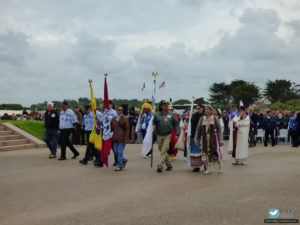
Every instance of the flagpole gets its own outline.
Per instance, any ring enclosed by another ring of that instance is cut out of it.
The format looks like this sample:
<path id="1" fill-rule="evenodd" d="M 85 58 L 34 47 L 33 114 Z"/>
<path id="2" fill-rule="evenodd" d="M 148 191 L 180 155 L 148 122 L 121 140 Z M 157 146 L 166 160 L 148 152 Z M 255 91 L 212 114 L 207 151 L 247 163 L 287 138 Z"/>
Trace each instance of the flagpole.
<path id="1" fill-rule="evenodd" d="M 156 77 L 159 75 L 158 72 L 153 72 L 152 75 L 154 79 L 153 82 L 153 86 L 152 101 L 152 112 L 155 113 L 155 103 L 156 87 Z M 154 154 L 153 147 L 153 126 L 152 129 L 152 145 L 151 152 L 152 150 L 151 155 L 151 161 L 150 165 L 152 169 L 153 166 L 153 152 Z"/>
<path id="2" fill-rule="evenodd" d="M 187 135 L 186 150 L 187 148 L 187 165 L 190 165 L 190 152 L 191 148 L 190 144 L 191 128 L 191 122 L 193 111 L 194 105 L 194 101 L 195 97 L 193 95 L 192 100 L 192 102 L 190 110 L 189 121 Z"/>

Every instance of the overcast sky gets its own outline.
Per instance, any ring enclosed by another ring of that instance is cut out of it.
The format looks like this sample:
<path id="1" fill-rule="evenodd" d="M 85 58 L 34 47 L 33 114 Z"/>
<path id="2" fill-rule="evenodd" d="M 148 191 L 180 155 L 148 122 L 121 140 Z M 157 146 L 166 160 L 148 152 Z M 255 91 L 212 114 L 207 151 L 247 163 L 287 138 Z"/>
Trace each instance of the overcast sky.
<path id="1" fill-rule="evenodd" d="M 262 85 L 269 79 L 284 78 L 300 84 L 300 0 L 294 0 L 178 0 L 113 0 L 109 1 L 91 0 L 0 0 L 0 103 L 20 103 L 26 106 L 47 100 L 75 99 L 89 96 L 88 78 L 93 79 L 95 96 L 103 98 L 103 73 L 109 73 L 108 81 L 110 98 L 151 98 L 152 71 L 159 71 L 158 83 L 165 81 L 166 87 L 158 91 L 158 99 L 202 97 L 208 97 L 208 86 L 214 82 L 230 81 L 234 79 L 242 79 Z M 146 81 L 146 89 L 141 93 L 141 87 Z"/>

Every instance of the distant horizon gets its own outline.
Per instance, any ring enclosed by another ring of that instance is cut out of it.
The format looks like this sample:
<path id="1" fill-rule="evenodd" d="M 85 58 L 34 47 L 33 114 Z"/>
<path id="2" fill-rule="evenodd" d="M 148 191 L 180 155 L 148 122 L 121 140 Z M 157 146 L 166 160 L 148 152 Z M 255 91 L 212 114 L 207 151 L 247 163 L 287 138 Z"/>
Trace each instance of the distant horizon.
<path id="1" fill-rule="evenodd" d="M 43 100 L 39 102 L 35 102 L 31 103 L 28 105 L 23 105 L 22 103 L 16 102 L 0 102 L 0 105 L 5 104 L 20 104 L 25 107 L 28 108 L 32 105 L 39 104 L 39 103 L 56 101 L 62 102 L 64 100 L 76 100 L 76 101 L 80 98 L 86 98 L 90 99 L 90 90 L 89 86 L 87 84 L 87 89 L 89 93 L 89 95 L 87 96 L 80 96 L 75 98 L 66 96 L 60 99 L 55 99 Z M 166 89 L 168 84 L 166 80 L 166 87 L 162 88 L 163 89 L 158 89 L 159 84 L 157 82 L 156 87 L 156 93 L 157 101 L 164 100 L 168 100 L 168 102 L 171 97 L 174 103 L 176 100 L 184 99 L 192 101 L 192 96 L 189 97 L 191 98 L 185 97 L 180 98 L 175 98 L 171 96 L 164 97 L 159 95 L 161 90 Z M 131 98 L 124 98 L 113 97 L 108 99 L 126 100 L 130 100 L 137 99 L 138 101 L 142 101 L 145 99 L 151 99 L 152 87 L 153 82 L 151 81 L 150 85 L 147 86 L 147 83 L 144 91 L 139 90 L 140 93 L 141 91 L 141 94 L 149 89 L 148 92 L 150 93 L 148 97 L 139 98 L 135 97 Z M 196 100 L 198 98 L 203 98 L 204 100 L 209 102 L 208 97 L 209 99 L 209 94 L 208 92 L 206 97 L 202 96 L 194 96 Z M 97 87 L 96 89 L 93 83 L 94 94 L 95 94 L 95 98 L 102 98 L 102 100 L 104 96 L 97 96 L 95 93 L 97 92 Z M 108 93 L 110 97 L 110 86 L 108 82 Z M 261 85 L 263 86 L 259 86 L 261 92 L 264 87 L 265 84 Z M 264 99 L 267 97 L 261 96 L 262 97 L 258 99 L 260 100 Z M 222 81 L 217 82 L 224 82 L 228 85 L 231 81 L 228 82 Z M 245 80 L 246 82 L 255 83 L 255 82 Z M 296 84 L 298 84 L 291 80 L 288 80 Z M 271 80 L 272 81 L 276 80 L 278 78 Z M 238 80 L 240 79 L 236 79 L 234 80 Z"/>

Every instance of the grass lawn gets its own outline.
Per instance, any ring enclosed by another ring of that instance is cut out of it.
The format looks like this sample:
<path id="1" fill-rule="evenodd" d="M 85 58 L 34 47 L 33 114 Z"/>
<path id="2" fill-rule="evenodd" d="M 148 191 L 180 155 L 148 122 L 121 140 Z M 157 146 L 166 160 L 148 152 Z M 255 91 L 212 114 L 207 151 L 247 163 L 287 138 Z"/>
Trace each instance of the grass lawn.
<path id="1" fill-rule="evenodd" d="M 44 140 L 44 122 L 40 121 L 35 121 L 17 120 L 1 120 L 0 122 L 7 122 L 12 124 L 27 132 L 36 137 L 40 139 L 40 140 Z"/>

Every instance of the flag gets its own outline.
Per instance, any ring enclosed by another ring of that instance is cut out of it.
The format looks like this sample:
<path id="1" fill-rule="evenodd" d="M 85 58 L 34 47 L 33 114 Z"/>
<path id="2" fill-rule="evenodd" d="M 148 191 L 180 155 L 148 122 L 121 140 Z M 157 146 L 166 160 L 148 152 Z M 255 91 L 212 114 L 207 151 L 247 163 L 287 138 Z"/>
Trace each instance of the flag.
<path id="1" fill-rule="evenodd" d="M 149 124 L 147 128 L 145 138 L 143 139 L 142 154 L 143 156 L 147 156 L 147 154 L 151 151 L 152 147 L 153 133 L 153 117 L 155 116 L 152 116 L 151 121 L 150 119 Z"/>
<path id="2" fill-rule="evenodd" d="M 142 88 L 141 91 L 144 91 L 145 87 L 145 83 L 144 83 Z"/>
<path id="3" fill-rule="evenodd" d="M 104 86 L 104 100 L 103 125 L 103 130 L 102 134 L 103 144 L 101 154 L 101 159 L 102 163 L 106 165 L 108 168 L 108 156 L 112 147 L 111 138 L 112 138 L 111 123 L 111 117 L 109 114 L 109 104 L 108 93 L 106 77 L 105 75 Z"/>
<path id="4" fill-rule="evenodd" d="M 164 87 L 165 87 L 165 81 L 164 81 L 159 85 L 159 89 L 160 89 Z"/>
<path id="5" fill-rule="evenodd" d="M 94 148 L 100 151 L 102 150 L 102 138 L 101 133 L 96 134 L 98 133 L 96 131 L 97 127 L 96 110 L 96 102 L 95 97 L 93 91 L 92 85 L 90 83 L 91 97 L 91 106 L 94 120 L 94 124 L 93 129 L 90 135 L 89 142 L 93 144 L 94 144 Z"/>

